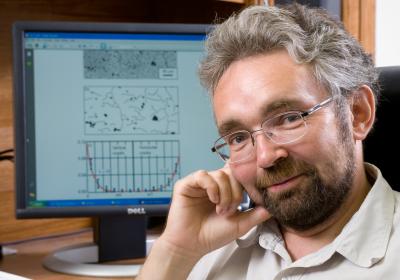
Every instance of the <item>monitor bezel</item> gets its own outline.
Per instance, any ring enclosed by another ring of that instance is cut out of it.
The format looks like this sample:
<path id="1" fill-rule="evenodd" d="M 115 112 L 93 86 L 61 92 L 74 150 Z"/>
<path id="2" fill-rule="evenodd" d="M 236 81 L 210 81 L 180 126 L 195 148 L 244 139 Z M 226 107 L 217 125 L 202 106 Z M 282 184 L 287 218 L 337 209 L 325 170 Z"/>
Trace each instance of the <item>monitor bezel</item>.
<path id="1" fill-rule="evenodd" d="M 32 156 L 28 158 L 27 153 L 27 141 L 33 141 L 28 136 L 27 116 L 32 113 L 27 110 L 27 97 L 24 85 L 25 85 L 24 36 L 25 32 L 57 32 L 96 33 L 135 34 L 135 33 L 148 34 L 172 34 L 205 35 L 212 29 L 212 25 L 206 24 L 164 23 L 137 23 L 65 22 L 43 21 L 18 21 L 13 24 L 13 74 L 14 134 L 15 162 L 15 187 L 16 217 L 20 219 L 23 218 L 48 218 L 71 217 L 87 217 L 111 215 L 132 215 L 165 216 L 169 208 L 169 204 L 158 205 L 104 206 L 76 207 L 55 207 L 33 208 L 27 206 L 27 183 L 27 173 L 29 166 L 29 161 L 36 160 Z"/>

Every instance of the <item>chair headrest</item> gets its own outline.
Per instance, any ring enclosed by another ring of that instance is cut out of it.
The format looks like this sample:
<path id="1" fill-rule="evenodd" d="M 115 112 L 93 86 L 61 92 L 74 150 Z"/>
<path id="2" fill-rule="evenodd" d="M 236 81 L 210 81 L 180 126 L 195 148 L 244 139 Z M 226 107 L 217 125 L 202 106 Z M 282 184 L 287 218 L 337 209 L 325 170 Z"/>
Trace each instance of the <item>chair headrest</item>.
<path id="1" fill-rule="evenodd" d="M 400 138 L 397 133 L 400 127 L 400 66 L 392 66 L 390 67 L 383 67 L 376 69 L 380 72 L 379 79 L 381 90 L 381 97 L 377 108 L 376 117 L 376 121 L 372 130 L 364 142 L 364 157 L 365 161 L 375 164 L 381 170 L 384 177 L 391 185 L 393 189 L 400 190 L 400 171 L 398 163 L 400 159 Z"/>

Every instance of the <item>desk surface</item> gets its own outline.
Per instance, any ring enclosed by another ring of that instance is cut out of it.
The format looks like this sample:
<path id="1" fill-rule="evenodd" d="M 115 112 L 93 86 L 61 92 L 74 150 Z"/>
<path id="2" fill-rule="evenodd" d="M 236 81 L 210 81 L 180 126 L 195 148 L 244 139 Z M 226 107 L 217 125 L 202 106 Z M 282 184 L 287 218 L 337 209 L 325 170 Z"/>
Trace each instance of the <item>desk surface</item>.
<path id="1" fill-rule="evenodd" d="M 62 274 L 50 271 L 44 268 L 42 264 L 43 259 L 50 253 L 63 247 L 92 241 L 92 231 L 88 231 L 68 236 L 57 237 L 40 240 L 29 241 L 21 244 L 10 246 L 9 247 L 14 248 L 18 250 L 17 254 L 4 256 L 2 260 L 0 260 L 0 270 L 6 272 L 15 274 L 29 278 L 35 279 L 46 280 L 69 279 L 84 280 L 92 280 L 97 279 L 92 277 L 76 276 Z M 108 278 L 107 279 L 132 279 L 132 277 Z M 137 262 L 129 261 L 128 263 L 139 263 Z M 106 278 L 96 278 L 99 279 L 104 279 Z"/>

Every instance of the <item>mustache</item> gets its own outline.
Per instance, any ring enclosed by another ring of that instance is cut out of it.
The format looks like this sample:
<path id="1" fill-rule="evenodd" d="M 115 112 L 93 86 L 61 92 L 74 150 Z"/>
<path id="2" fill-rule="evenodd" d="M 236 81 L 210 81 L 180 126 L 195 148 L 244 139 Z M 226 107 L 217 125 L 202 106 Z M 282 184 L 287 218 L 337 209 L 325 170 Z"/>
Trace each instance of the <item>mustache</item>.
<path id="1" fill-rule="evenodd" d="M 269 186 L 279 183 L 286 180 L 290 178 L 301 174 L 312 175 L 316 174 L 316 169 L 309 164 L 303 161 L 295 160 L 292 158 L 286 158 L 281 160 L 274 165 L 268 168 L 264 169 L 263 175 L 258 177 L 256 183 L 256 187 L 259 189 L 264 189 Z"/>

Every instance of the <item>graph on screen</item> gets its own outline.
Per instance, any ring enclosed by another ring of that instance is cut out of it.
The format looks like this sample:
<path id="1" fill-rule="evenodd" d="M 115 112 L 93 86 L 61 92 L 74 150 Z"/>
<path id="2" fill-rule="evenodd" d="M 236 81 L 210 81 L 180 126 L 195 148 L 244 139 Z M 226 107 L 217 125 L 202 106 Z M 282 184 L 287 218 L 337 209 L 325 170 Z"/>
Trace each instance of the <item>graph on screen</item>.
<path id="1" fill-rule="evenodd" d="M 116 194 L 121 194 L 125 193 L 151 196 L 154 195 L 172 191 L 173 186 L 180 176 L 180 149 L 178 140 L 157 140 L 145 141 L 139 140 L 130 141 L 125 140 L 121 141 L 80 141 L 84 155 L 79 159 L 84 162 L 85 170 L 79 176 L 85 180 L 85 188 L 83 192 L 89 194 L 109 193 Z"/>
<path id="2" fill-rule="evenodd" d="M 178 88 L 171 86 L 148 86 L 84 86 L 84 113 L 85 133 L 89 135 L 144 134 L 156 134 L 160 135 L 171 134 L 179 134 L 179 119 Z"/>

